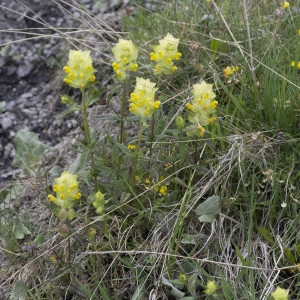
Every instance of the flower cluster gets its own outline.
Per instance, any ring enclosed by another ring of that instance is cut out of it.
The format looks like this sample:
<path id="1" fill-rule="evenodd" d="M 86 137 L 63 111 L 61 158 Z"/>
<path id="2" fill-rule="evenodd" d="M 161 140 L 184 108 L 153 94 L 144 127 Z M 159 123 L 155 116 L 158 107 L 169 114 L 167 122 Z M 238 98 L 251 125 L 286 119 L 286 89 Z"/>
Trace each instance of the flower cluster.
<path id="1" fill-rule="evenodd" d="M 216 107 L 218 103 L 215 99 L 216 94 L 212 91 L 212 84 L 207 84 L 204 80 L 199 84 L 195 84 L 193 87 L 193 94 L 194 98 L 191 103 L 187 103 L 186 107 L 188 111 L 188 119 L 193 125 L 187 127 L 188 130 L 187 133 L 190 137 L 203 137 L 205 131 L 203 127 L 214 122 L 216 118 L 214 115 Z"/>
<path id="2" fill-rule="evenodd" d="M 155 70 L 155 74 L 160 74 L 167 75 L 177 70 L 177 68 L 174 64 L 173 60 L 179 60 L 182 55 L 177 49 L 179 43 L 179 39 L 174 38 L 171 34 L 168 33 L 165 38 L 159 41 L 159 45 L 153 46 L 154 52 L 150 52 L 150 60 L 158 62 L 157 63 Z"/>
<path id="3" fill-rule="evenodd" d="M 229 76 L 233 74 L 239 70 L 238 66 L 228 66 L 224 69 L 223 70 L 223 74 L 224 78 L 228 78 Z"/>
<path id="4" fill-rule="evenodd" d="M 151 117 L 154 111 L 160 107 L 160 101 L 155 101 L 154 97 L 157 89 L 155 86 L 156 84 L 151 82 L 149 79 L 145 79 L 137 77 L 136 80 L 136 86 L 133 93 L 131 93 L 130 98 L 130 105 L 129 110 L 135 115 L 139 117 L 141 122 L 143 126 L 146 126 L 146 120 Z"/>
<path id="5" fill-rule="evenodd" d="M 56 194 L 56 197 L 50 194 L 48 197 L 50 202 L 55 204 L 61 208 L 60 213 L 59 211 L 58 217 L 63 220 L 67 219 L 72 220 L 75 215 L 75 211 L 72 209 L 76 202 L 76 200 L 80 199 L 81 195 L 78 189 L 77 175 L 72 174 L 66 171 L 64 171 L 60 177 L 55 179 L 56 184 L 53 185 L 53 190 Z"/>
<path id="6" fill-rule="evenodd" d="M 136 72 L 138 67 L 138 65 L 136 62 L 138 54 L 138 47 L 134 45 L 132 41 L 131 40 L 127 40 L 119 39 L 119 42 L 112 49 L 113 55 L 114 53 L 115 60 L 112 64 L 113 69 L 116 73 L 118 79 L 123 80 L 127 79 L 126 72 L 127 71 L 132 71 Z"/>
<path id="7" fill-rule="evenodd" d="M 89 51 L 83 51 L 69 50 L 69 60 L 67 64 L 63 69 L 66 73 L 66 75 L 64 78 L 64 82 L 70 85 L 71 87 L 83 89 L 90 82 L 94 82 L 95 78 L 94 74 L 96 71 L 92 65 L 92 59 Z"/>
<path id="8" fill-rule="evenodd" d="M 144 182 L 145 182 L 145 186 L 147 190 L 151 188 L 151 186 L 152 186 L 155 193 L 159 193 L 162 196 L 166 196 L 167 194 L 168 187 L 164 183 L 164 176 L 160 176 L 158 182 L 153 181 L 151 182 L 149 178 L 146 178 Z"/>

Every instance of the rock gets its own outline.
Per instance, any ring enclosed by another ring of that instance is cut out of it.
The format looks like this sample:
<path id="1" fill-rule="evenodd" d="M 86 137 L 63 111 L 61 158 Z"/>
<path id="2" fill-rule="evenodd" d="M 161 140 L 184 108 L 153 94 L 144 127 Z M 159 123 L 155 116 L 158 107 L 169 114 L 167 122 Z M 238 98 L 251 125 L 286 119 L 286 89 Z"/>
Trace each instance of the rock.
<path id="1" fill-rule="evenodd" d="M 19 66 L 17 72 L 18 76 L 21 78 L 23 78 L 29 75 L 32 71 L 34 69 L 34 65 L 32 63 L 28 62 L 25 63 L 20 65 Z"/>

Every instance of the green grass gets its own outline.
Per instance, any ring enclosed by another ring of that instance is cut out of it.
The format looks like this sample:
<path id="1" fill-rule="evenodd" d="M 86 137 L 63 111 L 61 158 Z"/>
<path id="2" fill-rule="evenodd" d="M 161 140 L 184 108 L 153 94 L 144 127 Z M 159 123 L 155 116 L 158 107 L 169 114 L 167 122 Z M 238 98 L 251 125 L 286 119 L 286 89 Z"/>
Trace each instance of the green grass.
<path id="1" fill-rule="evenodd" d="M 7 268 L 2 271 L 2 286 L 10 287 L 11 299 L 17 299 L 18 291 L 26 295 L 27 299 L 149 299 L 215 299 L 272 299 L 271 294 L 278 287 L 289 289 L 289 299 L 299 299 L 300 276 L 297 266 L 300 262 L 299 213 L 299 74 L 298 67 L 300 37 L 300 15 L 291 8 L 282 9 L 280 2 L 266 1 L 252 3 L 248 1 L 172 1 L 157 2 L 155 11 L 146 10 L 137 0 L 131 2 L 132 12 L 123 18 L 124 33 L 111 32 L 107 42 L 112 48 L 119 37 L 130 39 L 139 47 L 139 70 L 131 75 L 125 87 L 119 83 L 109 66 L 114 60 L 109 48 L 98 54 L 108 70 L 111 84 L 101 88 L 101 92 L 108 101 L 104 109 L 94 102 L 89 121 L 91 139 L 79 139 L 74 147 L 74 159 L 70 172 L 78 174 L 82 196 L 79 204 L 75 206 L 76 218 L 66 224 L 71 231 L 67 237 L 61 237 L 57 229 L 64 223 L 53 215 L 54 208 L 45 200 L 52 189 L 53 179 L 60 176 L 60 172 L 47 176 L 43 173 L 28 178 L 24 186 L 34 182 L 41 192 L 32 199 L 41 203 L 42 216 L 32 224 L 30 209 L 25 215 L 8 206 L 1 208 L 0 233 L 8 261 Z M 217 120 L 206 127 L 205 137 L 193 140 L 186 135 L 186 128 L 176 128 L 175 117 L 181 115 L 189 126 L 185 104 L 192 99 L 192 85 L 203 81 L 213 84 L 217 99 Z M 134 88 L 136 75 L 158 83 L 157 97 L 163 105 L 154 114 L 155 125 L 152 132 L 151 124 L 140 133 L 139 120 L 127 111 L 128 100 Z M 182 54 L 176 73 L 158 78 L 153 73 L 149 54 L 153 48 L 168 32 L 180 39 L 179 50 Z M 98 189 L 103 193 L 106 200 L 103 213 L 98 216 L 91 204 Z M 223 78 L 223 70 L 228 66 L 238 66 L 239 70 L 228 79 Z M 218 288 L 213 295 L 204 294 L 208 280 L 214 280 Z M 125 142 L 119 143 L 119 121 L 124 118 Z M 18 252 L 25 243 L 38 246 L 39 250 Z M 89 42 L 78 39 L 76 43 L 83 50 L 90 46 Z M 122 118 L 121 109 L 122 90 L 124 91 L 126 112 Z M 126 145 L 140 143 L 140 151 L 130 151 Z M 166 195 L 158 192 L 162 185 L 168 186 Z M 16 233 L 16 225 L 24 235 L 21 240 Z M 104 74 L 99 72 L 97 80 L 103 82 Z M 294 1 L 293 6 L 299 7 L 300 1 Z M 95 237 L 87 235 L 95 229 Z M 98 106 L 100 113 L 92 113 Z M 100 90 L 97 81 L 93 87 Z M 7 197 L 7 191 L 2 191 L 3 196 Z M 294 59 L 296 67 L 290 67 Z M 79 105 L 81 100 L 74 98 Z"/>

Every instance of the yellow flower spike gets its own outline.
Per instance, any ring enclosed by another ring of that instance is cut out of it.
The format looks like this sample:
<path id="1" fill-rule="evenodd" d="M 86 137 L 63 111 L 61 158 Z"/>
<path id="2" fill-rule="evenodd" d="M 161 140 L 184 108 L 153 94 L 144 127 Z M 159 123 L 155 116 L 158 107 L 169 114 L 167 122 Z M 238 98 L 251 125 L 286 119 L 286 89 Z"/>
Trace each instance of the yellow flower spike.
<path id="1" fill-rule="evenodd" d="M 275 291 L 272 294 L 271 292 L 271 296 L 272 296 L 274 300 L 288 300 L 288 298 L 289 290 L 284 289 L 279 287 L 277 287 Z"/>
<path id="2" fill-rule="evenodd" d="M 179 60 L 181 56 L 181 53 L 177 51 L 177 48 L 179 43 L 179 39 L 174 38 L 169 32 L 163 39 L 159 41 L 159 45 L 152 46 L 154 50 L 155 51 L 150 53 L 150 60 L 158 62 L 154 70 L 156 74 L 160 74 L 167 75 L 177 70 L 177 67 L 174 66 L 173 60 Z"/>
<path id="3" fill-rule="evenodd" d="M 196 137 L 203 137 L 205 132 L 204 127 L 214 122 L 215 118 L 214 114 L 218 103 L 215 99 L 215 94 L 212 89 L 213 84 L 209 84 L 203 81 L 199 84 L 195 84 L 193 87 L 193 92 L 194 98 L 191 103 L 186 104 L 188 119 L 193 125 L 187 127 L 187 133 L 190 138 Z"/>
<path id="4" fill-rule="evenodd" d="M 149 79 L 145 79 L 137 77 L 136 80 L 136 86 L 134 92 L 130 94 L 130 105 L 129 110 L 134 114 L 139 117 L 141 122 L 143 126 L 146 126 L 146 119 L 150 118 L 155 110 L 160 107 L 160 101 L 154 101 L 154 97 L 157 90 L 155 87 L 156 84 L 151 82 Z"/>
<path id="5" fill-rule="evenodd" d="M 127 77 L 126 71 L 132 71 L 136 72 L 138 67 L 138 65 L 136 62 L 138 54 L 138 50 L 137 46 L 135 46 L 131 40 L 129 40 L 119 39 L 119 42 L 112 49 L 112 51 L 114 55 L 115 61 L 112 65 L 114 71 L 121 70 L 118 72 L 116 72 L 117 76 L 120 80 L 125 80 Z"/>
<path id="6" fill-rule="evenodd" d="M 55 179 L 55 184 L 53 185 L 53 189 L 56 194 L 56 197 L 49 195 L 49 201 L 54 203 L 62 208 L 67 209 L 71 209 L 75 204 L 74 200 L 78 200 L 81 196 L 81 195 L 78 190 L 78 188 L 77 175 L 74 175 L 66 171 L 64 171 L 61 175 L 60 177 Z"/>
<path id="7" fill-rule="evenodd" d="M 69 50 L 69 59 L 67 65 L 62 69 L 67 73 L 64 78 L 64 82 L 75 88 L 79 88 L 83 89 L 91 80 L 89 79 L 93 78 L 94 74 L 96 71 L 92 65 L 92 59 L 89 51 L 73 50 Z"/>

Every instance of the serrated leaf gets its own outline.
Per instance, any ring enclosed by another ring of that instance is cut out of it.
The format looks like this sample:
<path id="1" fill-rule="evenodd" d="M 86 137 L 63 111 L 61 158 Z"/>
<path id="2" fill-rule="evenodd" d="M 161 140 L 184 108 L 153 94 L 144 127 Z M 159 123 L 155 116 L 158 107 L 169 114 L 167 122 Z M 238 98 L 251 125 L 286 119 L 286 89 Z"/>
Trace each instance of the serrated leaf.
<path id="1" fill-rule="evenodd" d="M 10 296 L 9 300 L 26 300 L 27 298 L 27 294 L 29 290 L 27 286 L 25 285 L 23 281 L 17 281 L 14 286 L 13 290 Z"/>
<path id="2" fill-rule="evenodd" d="M 199 219 L 200 222 L 212 222 L 216 215 L 219 214 L 220 210 L 220 200 L 219 196 L 212 196 L 208 198 L 205 201 L 199 205 L 198 206 L 195 210 L 196 215 L 200 216 Z"/>
<path id="3" fill-rule="evenodd" d="M 13 142 L 16 151 L 16 155 L 13 161 L 13 165 L 23 170 L 25 174 L 32 175 L 34 174 L 36 169 L 38 165 L 39 160 L 43 153 L 47 149 L 51 149 L 51 147 L 39 141 L 38 137 L 35 133 L 25 130 L 21 130 L 17 132 Z"/>
<path id="4" fill-rule="evenodd" d="M 23 239 L 26 233 L 27 234 L 31 234 L 31 233 L 28 229 L 19 219 L 15 219 L 13 225 L 13 232 L 16 239 Z"/>

